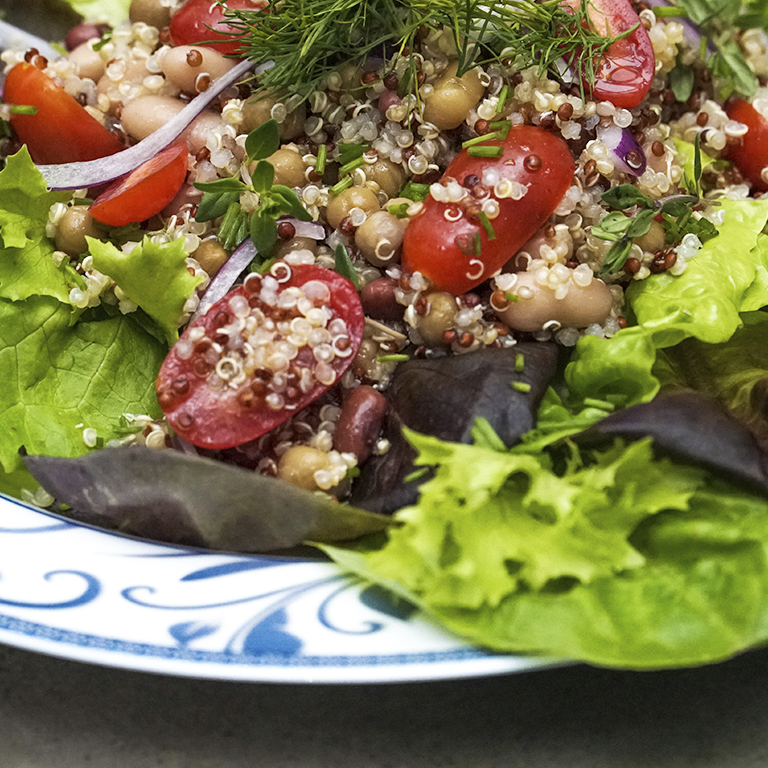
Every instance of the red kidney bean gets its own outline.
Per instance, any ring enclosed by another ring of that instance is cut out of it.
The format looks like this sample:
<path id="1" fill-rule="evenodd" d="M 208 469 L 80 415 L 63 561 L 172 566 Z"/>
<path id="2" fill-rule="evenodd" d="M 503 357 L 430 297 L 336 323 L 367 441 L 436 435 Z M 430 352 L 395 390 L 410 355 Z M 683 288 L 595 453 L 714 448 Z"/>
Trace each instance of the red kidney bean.
<path id="1" fill-rule="evenodd" d="M 360 295 L 361 301 L 365 314 L 375 320 L 392 321 L 401 320 L 405 311 L 405 307 L 397 303 L 395 296 L 395 291 L 398 282 L 388 277 L 383 277 L 372 281 L 363 288 Z"/>
<path id="2" fill-rule="evenodd" d="M 68 51 L 72 51 L 83 43 L 94 38 L 101 38 L 105 31 L 109 29 L 109 25 L 103 24 L 83 23 L 71 29 L 66 36 L 65 41 L 65 46 Z"/>
<path id="3" fill-rule="evenodd" d="M 337 451 L 354 453 L 358 458 L 359 463 L 364 462 L 370 455 L 380 432 L 382 422 L 388 407 L 388 402 L 385 396 L 369 385 L 361 385 L 352 390 L 343 402 L 341 415 L 334 431 L 333 444 Z"/>

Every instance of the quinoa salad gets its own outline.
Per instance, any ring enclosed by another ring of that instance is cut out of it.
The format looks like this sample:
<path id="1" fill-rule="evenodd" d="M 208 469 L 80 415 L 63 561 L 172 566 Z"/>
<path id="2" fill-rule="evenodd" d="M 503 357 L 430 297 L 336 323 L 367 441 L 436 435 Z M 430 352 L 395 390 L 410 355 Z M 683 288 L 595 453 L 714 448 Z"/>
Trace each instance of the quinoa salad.
<path id="1" fill-rule="evenodd" d="M 507 4 L 340 2 L 332 7 L 283 1 L 132 0 L 125 21 L 93 2 L 57 52 L 6 46 L 0 148 L 0 364 L 14 382 L 0 398 L 0 491 L 78 518 L 139 535 L 247 553 L 313 544 L 344 567 L 389 588 L 473 642 L 494 648 L 638 669 L 688 665 L 723 659 L 768 640 L 768 426 L 765 401 L 768 378 L 768 201 L 768 18 L 757 4 L 598 0 Z M 243 484 L 251 509 L 201 508 L 200 499 Z M 269 536 L 254 529 L 262 505 L 269 508 Z M 138 514 L 130 495 L 140 484 L 148 509 Z M 186 487 L 168 502 L 167 477 Z"/>

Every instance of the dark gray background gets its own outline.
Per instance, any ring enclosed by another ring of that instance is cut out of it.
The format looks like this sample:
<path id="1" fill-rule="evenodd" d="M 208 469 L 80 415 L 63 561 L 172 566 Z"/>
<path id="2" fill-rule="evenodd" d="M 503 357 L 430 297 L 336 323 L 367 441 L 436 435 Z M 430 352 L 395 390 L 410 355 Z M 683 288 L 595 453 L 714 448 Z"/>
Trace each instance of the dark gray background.
<path id="1" fill-rule="evenodd" d="M 647 673 L 609 671 L 577 666 L 478 680 L 354 687 L 245 684 L 170 678 L 85 665 L 0 647 L 0 768 L 449 768 L 764 768 L 768 763 L 768 652 L 755 652 L 731 661 L 702 669 Z"/>
<path id="2" fill-rule="evenodd" d="M 726 663 L 701 669 L 651 673 L 617 672 L 576 666 L 488 679 L 385 686 L 316 686 L 241 684 L 170 678 L 85 665 L 0 646 L 0 768 L 357 768 L 699 768 L 765 768 L 768 764 L 768 652 L 754 652 Z M 6 0 L 0 4 L 8 20 L 51 36 L 56 26 L 41 27 L 51 0 Z"/>

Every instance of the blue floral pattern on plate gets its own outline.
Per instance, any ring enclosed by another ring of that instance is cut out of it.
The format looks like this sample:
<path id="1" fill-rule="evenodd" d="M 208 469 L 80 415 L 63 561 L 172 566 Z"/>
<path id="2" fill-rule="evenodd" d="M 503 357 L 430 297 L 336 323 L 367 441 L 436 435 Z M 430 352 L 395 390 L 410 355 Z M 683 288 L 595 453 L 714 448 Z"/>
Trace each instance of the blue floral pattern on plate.
<path id="1" fill-rule="evenodd" d="M 317 560 L 223 554 L 142 541 L 66 521 L 0 495 L 0 642 L 34 651 L 104 665 L 184 676 L 251 681 L 322 683 L 387 682 L 456 678 L 515 672 L 544 665 L 540 660 L 492 653 L 466 645 L 433 624 L 410 605 L 392 600 L 385 591 L 340 571 L 334 564 Z"/>

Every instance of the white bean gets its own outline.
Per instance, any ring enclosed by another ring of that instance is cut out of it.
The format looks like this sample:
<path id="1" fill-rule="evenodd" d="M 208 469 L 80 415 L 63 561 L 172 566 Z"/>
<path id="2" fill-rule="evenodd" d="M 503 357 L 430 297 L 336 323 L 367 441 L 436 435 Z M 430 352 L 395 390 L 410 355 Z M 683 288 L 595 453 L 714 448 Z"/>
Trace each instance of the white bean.
<path id="1" fill-rule="evenodd" d="M 506 309 L 496 310 L 498 317 L 510 328 L 521 331 L 533 332 L 542 330 L 544 325 L 551 321 L 555 321 L 566 327 L 584 328 L 594 323 L 602 324 L 607 318 L 612 306 L 612 296 L 609 287 L 601 280 L 594 278 L 587 287 L 580 287 L 571 282 L 566 296 L 561 299 L 555 298 L 555 292 L 551 288 L 539 285 L 535 280 L 535 275 L 531 272 L 520 272 L 516 283 L 511 292 L 519 297 L 516 301 L 510 302 Z"/>
<path id="2" fill-rule="evenodd" d="M 182 90 L 188 93 L 195 93 L 204 91 L 212 81 L 225 74 L 235 66 L 236 60 L 226 58 L 223 54 L 212 48 L 182 45 L 167 50 L 162 57 L 160 64 L 167 79 Z"/>
<path id="3" fill-rule="evenodd" d="M 78 46 L 68 54 L 69 61 L 75 63 L 78 68 L 78 75 L 82 78 L 89 78 L 95 82 L 98 82 L 105 72 L 105 64 L 98 52 L 94 51 L 92 45 L 94 41 L 88 41 Z"/>

